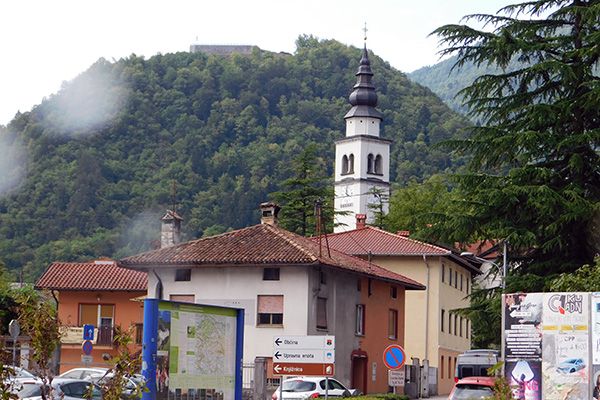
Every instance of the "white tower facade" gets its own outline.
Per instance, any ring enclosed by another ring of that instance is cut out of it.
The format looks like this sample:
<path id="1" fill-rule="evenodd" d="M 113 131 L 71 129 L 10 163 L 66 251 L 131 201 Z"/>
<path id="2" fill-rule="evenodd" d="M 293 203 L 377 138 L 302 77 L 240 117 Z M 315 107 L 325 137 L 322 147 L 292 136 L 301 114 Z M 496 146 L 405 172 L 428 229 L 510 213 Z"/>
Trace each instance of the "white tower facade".
<path id="1" fill-rule="evenodd" d="M 336 214 L 336 223 L 335 232 L 340 232 L 356 228 L 356 214 L 365 214 L 368 225 L 374 223 L 377 211 L 387 214 L 389 208 L 390 182 L 389 172 L 390 168 L 390 147 L 391 141 L 380 137 L 380 126 L 383 115 L 376 110 L 377 96 L 374 86 L 371 81 L 373 74 L 370 67 L 367 50 L 365 45 L 357 74 L 357 81 L 349 98 L 352 107 L 345 116 L 346 124 L 346 137 L 336 141 L 335 162 L 335 193 L 334 206 L 336 213 L 345 212 L 345 215 Z"/>

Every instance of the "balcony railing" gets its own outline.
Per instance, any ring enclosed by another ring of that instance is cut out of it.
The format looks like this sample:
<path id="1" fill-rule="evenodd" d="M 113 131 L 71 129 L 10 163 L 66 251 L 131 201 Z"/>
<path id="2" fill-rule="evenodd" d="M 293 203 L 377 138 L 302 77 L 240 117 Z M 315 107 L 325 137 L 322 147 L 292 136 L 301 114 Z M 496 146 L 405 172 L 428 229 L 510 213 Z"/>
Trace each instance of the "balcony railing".
<path id="1" fill-rule="evenodd" d="M 106 326 L 102 326 L 98 327 L 96 344 L 100 346 L 111 346 L 113 345 L 113 341 L 114 329 L 112 325 L 108 325 Z"/>

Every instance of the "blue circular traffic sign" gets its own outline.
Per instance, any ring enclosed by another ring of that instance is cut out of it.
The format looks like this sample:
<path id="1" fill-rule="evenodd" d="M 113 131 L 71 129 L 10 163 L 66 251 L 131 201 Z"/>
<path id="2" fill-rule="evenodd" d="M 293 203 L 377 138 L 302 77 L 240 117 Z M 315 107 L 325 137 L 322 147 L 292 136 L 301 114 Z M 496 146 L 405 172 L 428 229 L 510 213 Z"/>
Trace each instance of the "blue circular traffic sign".
<path id="1" fill-rule="evenodd" d="M 406 360 L 406 356 L 404 351 L 402 347 L 398 345 L 393 344 L 388 346 L 384 351 L 383 355 L 383 359 L 384 363 L 389 369 L 394 370 L 402 368 L 404 365 Z"/>
<path id="2" fill-rule="evenodd" d="M 91 341 L 89 340 L 87 340 L 83 342 L 82 346 L 82 350 L 85 355 L 89 355 L 91 354 L 93 349 L 93 345 Z"/>

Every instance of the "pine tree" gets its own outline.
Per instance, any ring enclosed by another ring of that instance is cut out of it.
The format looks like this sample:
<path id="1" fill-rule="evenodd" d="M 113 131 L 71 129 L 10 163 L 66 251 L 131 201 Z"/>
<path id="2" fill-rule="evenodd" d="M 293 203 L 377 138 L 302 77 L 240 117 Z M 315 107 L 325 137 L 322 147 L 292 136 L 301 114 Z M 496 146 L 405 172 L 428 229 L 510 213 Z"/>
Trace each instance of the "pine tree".
<path id="1" fill-rule="evenodd" d="M 483 123 L 472 128 L 471 137 L 449 143 L 454 150 L 471 156 L 469 172 L 456 177 L 463 201 L 437 227 L 448 241 L 475 239 L 508 239 L 511 245 L 510 257 L 521 273 L 542 276 L 573 270 L 586 263 L 592 263 L 593 254 L 585 245 L 591 223 L 600 203 L 600 81 L 597 74 L 600 54 L 600 0 L 542 0 L 507 6 L 494 15 L 475 14 L 465 18 L 485 24 L 485 30 L 479 30 L 466 25 L 445 25 L 435 31 L 444 47 L 442 55 L 458 54 L 457 68 L 467 63 L 501 67 L 500 72 L 481 76 L 461 92 L 472 115 Z M 520 67 L 509 72 L 505 69 L 513 59 L 519 61 Z"/>

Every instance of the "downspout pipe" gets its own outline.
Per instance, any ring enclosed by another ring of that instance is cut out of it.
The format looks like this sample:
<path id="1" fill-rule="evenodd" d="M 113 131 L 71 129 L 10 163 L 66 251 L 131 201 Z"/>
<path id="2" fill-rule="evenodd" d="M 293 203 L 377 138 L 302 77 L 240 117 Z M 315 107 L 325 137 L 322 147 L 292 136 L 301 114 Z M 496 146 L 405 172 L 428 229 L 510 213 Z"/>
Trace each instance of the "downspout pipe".
<path id="1" fill-rule="evenodd" d="M 430 287 L 430 267 L 426 255 L 423 255 L 423 260 L 427 268 L 426 289 L 426 308 L 425 313 L 426 317 L 425 319 L 426 323 L 425 330 L 425 359 L 429 360 L 428 359 L 429 334 L 429 309 Z"/>

